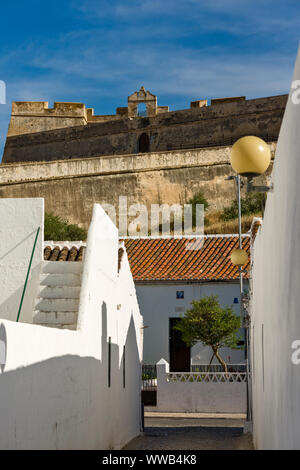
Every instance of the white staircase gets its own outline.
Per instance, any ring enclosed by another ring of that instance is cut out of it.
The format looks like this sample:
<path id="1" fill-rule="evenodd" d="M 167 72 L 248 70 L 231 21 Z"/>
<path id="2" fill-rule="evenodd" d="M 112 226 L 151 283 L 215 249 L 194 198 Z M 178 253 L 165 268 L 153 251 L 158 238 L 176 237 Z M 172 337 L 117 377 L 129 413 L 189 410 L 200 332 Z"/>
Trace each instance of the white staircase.
<path id="1" fill-rule="evenodd" d="M 38 297 L 33 317 L 33 323 L 44 326 L 76 330 L 77 322 L 83 262 L 51 261 L 44 261 L 43 264 Z"/>

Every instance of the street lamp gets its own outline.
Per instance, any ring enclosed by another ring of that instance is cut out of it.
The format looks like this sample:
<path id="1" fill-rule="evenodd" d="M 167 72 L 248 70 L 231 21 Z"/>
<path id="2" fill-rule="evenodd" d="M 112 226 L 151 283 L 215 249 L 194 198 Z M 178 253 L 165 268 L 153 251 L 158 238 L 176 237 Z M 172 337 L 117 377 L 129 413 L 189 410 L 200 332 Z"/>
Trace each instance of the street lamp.
<path id="1" fill-rule="evenodd" d="M 271 152 L 269 147 L 264 140 L 255 136 L 247 136 L 239 139 L 233 145 L 231 153 L 231 166 L 239 176 L 243 176 L 247 178 L 247 192 L 253 191 L 266 192 L 272 189 L 272 186 L 253 186 L 253 178 L 264 174 L 269 166 L 271 159 Z"/>
<path id="2" fill-rule="evenodd" d="M 271 159 L 271 154 L 269 146 L 261 139 L 255 136 L 247 136 L 239 139 L 234 143 L 231 153 L 231 165 L 237 174 L 226 179 L 235 179 L 237 189 L 238 211 L 239 239 L 239 248 L 232 251 L 231 256 L 231 263 L 239 267 L 240 279 L 241 313 L 243 320 L 243 325 L 245 329 L 245 355 L 247 371 L 246 379 L 247 381 L 247 423 L 249 426 L 251 419 L 251 408 L 249 388 L 249 363 L 248 359 L 249 343 L 249 319 L 243 307 L 243 271 L 242 267 L 248 262 L 248 255 L 242 248 L 241 217 L 241 200 L 240 193 L 241 183 L 240 178 L 242 176 L 247 178 L 247 192 L 251 191 L 266 192 L 273 188 L 270 186 L 254 186 L 253 182 L 253 178 L 264 174 L 269 166 Z"/>
<path id="3" fill-rule="evenodd" d="M 231 252 L 231 260 L 232 264 L 239 266 L 241 268 L 247 263 L 248 259 L 248 255 L 246 251 L 242 249 L 238 248 L 240 249 L 236 249 Z"/>

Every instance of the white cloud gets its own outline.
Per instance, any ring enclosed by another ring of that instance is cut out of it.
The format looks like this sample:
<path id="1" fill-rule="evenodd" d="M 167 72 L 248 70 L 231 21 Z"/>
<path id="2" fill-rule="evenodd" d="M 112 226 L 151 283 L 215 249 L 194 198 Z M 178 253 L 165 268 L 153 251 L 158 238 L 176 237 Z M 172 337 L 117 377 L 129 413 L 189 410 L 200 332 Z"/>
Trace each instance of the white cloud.
<path id="1" fill-rule="evenodd" d="M 177 32 L 180 36 L 182 29 L 182 25 L 187 20 L 191 29 L 197 28 L 202 31 L 213 31 L 226 32 L 238 35 L 245 35 L 271 32 L 274 37 L 279 38 L 283 30 L 293 36 L 297 36 L 300 24 L 298 0 L 287 0 L 283 3 L 279 0 L 186 0 L 182 1 L 176 0 L 114 0 L 110 1 L 84 0 L 80 4 L 74 3 L 75 7 L 79 9 L 88 19 L 94 22 L 98 19 L 104 18 L 114 21 L 119 20 L 126 24 L 136 24 L 142 35 L 145 25 L 139 21 L 155 23 L 158 19 L 161 24 L 170 24 L 175 19 L 177 26 Z"/>
<path id="2" fill-rule="evenodd" d="M 37 43 L 29 40 L 0 58 L 0 68 L 8 71 L 7 88 L 9 103 L 13 100 L 48 100 L 51 106 L 54 100 L 79 101 L 95 107 L 95 113 L 114 112 L 113 106 L 109 109 L 101 109 L 103 99 L 125 105 L 127 96 L 142 85 L 157 95 L 160 105 L 170 105 L 171 109 L 189 107 L 189 101 L 195 99 L 239 95 L 250 97 L 266 96 L 288 92 L 296 50 L 300 18 L 276 0 L 184 0 L 134 0 L 126 1 L 84 0 L 80 3 L 76 0 L 77 14 L 83 16 L 82 29 L 61 34 L 54 39 L 42 39 Z M 0 106 L 0 138 L 6 134 L 10 108 L 10 103 L 5 112 Z M 223 33 L 236 37 L 236 42 L 223 42 Z M 245 41 L 242 48 L 239 41 Z M 286 0 L 289 5 L 295 2 Z"/>

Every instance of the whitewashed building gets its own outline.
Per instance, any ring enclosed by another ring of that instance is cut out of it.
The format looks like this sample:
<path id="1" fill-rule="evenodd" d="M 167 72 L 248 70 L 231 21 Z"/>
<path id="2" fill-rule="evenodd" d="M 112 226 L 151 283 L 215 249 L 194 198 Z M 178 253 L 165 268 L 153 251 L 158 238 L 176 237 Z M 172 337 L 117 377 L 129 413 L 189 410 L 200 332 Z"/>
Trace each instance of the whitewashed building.
<path id="1" fill-rule="evenodd" d="M 143 363 L 155 365 L 162 357 L 169 363 L 171 371 L 181 371 L 190 370 L 190 365 L 203 364 L 209 364 L 212 354 L 211 348 L 198 344 L 191 349 L 186 346 L 181 339 L 181 334 L 173 329 L 174 324 L 190 306 L 191 301 L 210 295 L 217 295 L 222 306 L 233 305 L 235 313 L 240 316 L 240 288 L 238 268 L 231 263 L 230 256 L 232 250 L 238 247 L 238 235 L 209 235 L 202 237 L 154 237 L 128 238 L 124 240 L 136 288 L 139 305 L 144 321 L 144 344 Z M 228 364 L 239 364 L 245 362 L 244 350 L 234 350 L 225 348 L 220 351 L 222 356 Z M 250 247 L 250 237 L 247 233 L 243 238 L 243 246 L 249 253 Z M 244 276 L 244 288 L 248 287 L 248 272 Z M 241 328 L 240 335 L 244 340 L 244 332 Z M 213 364 L 219 364 L 214 357 Z M 247 272 L 249 264 L 244 267 Z"/>
<path id="2" fill-rule="evenodd" d="M 277 146 L 272 176 L 273 188 L 268 194 L 263 222 L 253 245 L 253 266 L 251 288 L 252 293 L 250 313 L 251 317 L 252 385 L 253 407 L 253 430 L 254 444 L 257 449 L 300 449 L 300 404 L 299 400 L 300 382 L 300 255 L 299 247 L 300 229 L 300 186 L 299 182 L 300 166 L 299 150 L 300 146 L 300 51 L 299 51 Z"/>
<path id="3" fill-rule="evenodd" d="M 232 265 L 230 255 L 233 249 L 238 247 L 238 235 L 209 235 L 202 237 L 130 237 L 122 239 L 127 255 L 135 285 L 138 302 L 144 325 L 143 364 L 155 365 L 162 357 L 170 363 L 170 370 L 185 371 L 198 364 L 209 364 L 212 354 L 211 348 L 198 344 L 191 349 L 186 346 L 181 339 L 180 334 L 173 329 L 174 324 L 190 306 L 191 301 L 209 295 L 217 295 L 222 306 L 232 305 L 236 314 L 240 316 L 240 290 L 239 273 L 237 267 Z M 85 247 L 85 243 L 49 242 L 45 241 L 44 259 L 53 262 L 81 258 Z M 245 363 L 244 349 L 235 350 L 223 348 L 220 353 L 228 364 L 241 364 Z M 250 234 L 243 234 L 243 247 L 250 253 Z M 244 289 L 248 288 L 248 263 L 244 268 Z M 242 344 L 244 339 L 244 331 L 241 327 L 240 334 Z M 37 313 L 36 320 L 44 321 Z M 212 364 L 219 364 L 215 357 Z"/>
<path id="4" fill-rule="evenodd" d="M 44 204 L 42 199 L 0 199 L 0 430 L 0 449 L 120 449 L 130 440 L 139 434 L 141 429 L 141 372 L 143 324 L 136 297 L 135 289 L 124 245 L 119 242 L 117 229 L 101 207 L 95 204 L 85 251 L 81 245 L 58 250 L 59 254 L 53 262 L 55 248 L 50 248 L 48 259 L 44 254 L 43 231 Z"/>

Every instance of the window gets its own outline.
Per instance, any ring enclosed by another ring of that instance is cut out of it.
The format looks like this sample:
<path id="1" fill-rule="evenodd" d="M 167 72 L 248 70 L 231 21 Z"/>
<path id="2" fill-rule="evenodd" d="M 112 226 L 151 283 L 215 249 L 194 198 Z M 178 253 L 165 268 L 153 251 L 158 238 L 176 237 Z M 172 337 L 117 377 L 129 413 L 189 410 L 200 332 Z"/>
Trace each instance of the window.
<path id="1" fill-rule="evenodd" d="M 184 291 L 176 291 L 176 299 L 184 299 Z"/>

